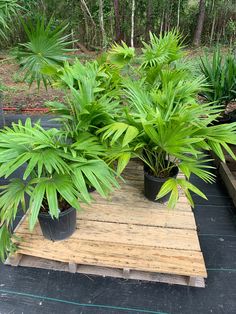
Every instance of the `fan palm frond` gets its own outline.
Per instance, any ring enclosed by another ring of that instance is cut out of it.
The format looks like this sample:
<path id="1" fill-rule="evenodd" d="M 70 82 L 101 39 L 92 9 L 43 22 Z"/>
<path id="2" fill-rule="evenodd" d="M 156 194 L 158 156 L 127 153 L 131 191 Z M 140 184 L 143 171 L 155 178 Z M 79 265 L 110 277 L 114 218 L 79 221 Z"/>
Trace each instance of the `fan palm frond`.
<path id="1" fill-rule="evenodd" d="M 150 44 L 143 42 L 144 47 L 142 50 L 143 52 L 141 68 L 146 69 L 146 68 L 159 67 L 172 62 L 179 59 L 183 56 L 183 47 L 181 41 L 182 39 L 180 35 L 177 31 L 172 31 L 158 37 L 150 32 Z"/>
<path id="2" fill-rule="evenodd" d="M 27 22 L 22 21 L 23 26 L 28 39 L 27 43 L 20 44 L 18 52 L 18 57 L 20 61 L 20 64 L 25 72 L 25 79 L 29 80 L 30 86 L 35 80 L 39 88 L 41 82 L 43 82 L 45 88 L 50 81 L 50 77 L 42 73 L 42 69 L 47 65 L 55 66 L 62 65 L 65 60 L 69 59 L 67 53 L 72 50 L 67 47 L 73 42 L 69 40 L 70 35 L 64 35 L 65 30 L 67 29 L 67 24 L 66 26 L 60 25 L 55 27 L 53 23 L 54 23 L 53 18 L 50 19 L 48 23 L 46 23 L 44 15 L 42 18 L 37 18 L 36 24 L 30 20 Z"/>
<path id="3" fill-rule="evenodd" d="M 135 51 L 134 48 L 130 47 L 129 47 L 122 41 L 121 45 L 117 44 L 118 43 L 113 44 L 111 48 L 108 52 L 108 60 L 113 64 L 118 67 L 123 67 L 127 64 L 133 59 L 135 55 Z"/>

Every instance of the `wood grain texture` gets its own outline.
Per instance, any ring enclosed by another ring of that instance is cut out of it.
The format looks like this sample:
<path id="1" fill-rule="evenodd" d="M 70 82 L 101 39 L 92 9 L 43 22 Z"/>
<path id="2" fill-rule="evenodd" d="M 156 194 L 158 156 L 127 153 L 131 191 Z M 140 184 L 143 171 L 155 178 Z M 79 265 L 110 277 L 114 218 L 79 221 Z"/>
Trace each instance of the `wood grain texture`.
<path id="1" fill-rule="evenodd" d="M 201 277 L 195 277 L 193 279 L 187 276 L 175 275 L 150 272 L 143 271 L 139 271 L 127 269 L 124 270 L 116 268 L 105 267 L 89 265 L 77 265 L 76 272 L 87 275 L 96 275 L 106 277 L 124 278 L 126 275 L 126 279 L 133 279 L 137 280 L 159 282 L 171 284 L 186 285 L 196 287 L 205 288 L 205 280 Z M 69 264 L 65 262 L 60 262 L 52 260 L 30 256 L 24 255 L 23 256 L 19 265 L 25 267 L 33 267 L 52 270 L 63 271 L 69 271 Z"/>
<path id="2" fill-rule="evenodd" d="M 170 210 L 156 205 L 156 208 L 150 208 L 140 207 L 135 205 L 129 206 L 128 211 L 126 206 L 121 204 L 112 204 L 112 211 L 107 204 L 99 204 L 95 203 L 91 205 L 84 205 L 82 206 L 84 210 L 78 213 L 78 219 L 83 220 L 90 220 L 122 223 L 138 225 L 144 225 L 169 228 L 186 229 L 196 230 L 196 226 L 194 216 L 192 212 L 186 211 Z"/>
<path id="3" fill-rule="evenodd" d="M 54 260 L 56 261 L 69 262 L 86 265 L 90 265 L 117 268 L 127 268 L 135 270 L 174 274 L 198 277 L 196 276 L 206 277 L 206 273 L 203 258 L 201 252 L 193 251 L 169 249 L 163 249 L 152 247 L 127 245 L 121 244 L 114 246 L 114 243 L 106 242 L 79 240 L 81 241 L 71 241 L 71 239 L 53 243 L 39 236 L 27 234 L 23 236 L 18 252 L 27 255 Z"/>
<path id="4" fill-rule="evenodd" d="M 113 243 L 114 245 L 119 244 L 127 244 L 135 246 L 140 246 L 164 248 L 178 249 L 196 251 L 200 251 L 200 248 L 198 238 L 196 231 L 192 230 L 165 228 L 161 228 L 149 226 L 135 225 L 131 224 L 111 223 L 96 221 L 90 221 L 82 220 L 77 222 L 77 228 L 75 233 L 69 238 L 76 243 L 76 242 L 82 240 L 105 242 Z M 16 235 L 22 235 L 30 233 L 28 230 L 28 224 L 26 223 L 21 226 Z M 41 235 L 41 231 L 39 225 L 36 225 L 34 232 L 35 235 Z"/>
<path id="5" fill-rule="evenodd" d="M 148 201 L 144 197 L 142 193 L 142 168 L 140 164 L 130 163 L 126 173 L 128 184 L 122 183 L 121 189 L 116 191 L 108 200 L 102 199 L 96 192 L 92 194 L 95 201 L 90 205 L 84 205 L 84 210 L 77 213 L 77 228 L 75 232 L 68 240 L 54 242 L 44 239 L 38 223 L 32 234 L 29 232 L 27 219 L 21 222 L 15 233 L 21 239 L 17 253 L 22 255 L 30 260 L 30 256 L 35 259 L 33 265 L 37 265 L 37 260 L 42 261 L 38 265 L 45 265 L 44 260 L 49 260 L 62 266 L 62 270 L 74 272 L 87 269 L 94 274 L 117 274 L 118 277 L 140 279 L 155 281 L 165 281 L 175 275 L 181 278 L 181 284 L 188 284 L 201 287 L 203 278 L 207 277 L 204 261 L 200 248 L 193 213 L 184 196 L 181 195 L 177 208 L 173 210 L 168 210 L 165 205 Z M 25 257 L 18 264 L 24 265 Z M 10 258 L 7 262 L 11 264 Z"/>

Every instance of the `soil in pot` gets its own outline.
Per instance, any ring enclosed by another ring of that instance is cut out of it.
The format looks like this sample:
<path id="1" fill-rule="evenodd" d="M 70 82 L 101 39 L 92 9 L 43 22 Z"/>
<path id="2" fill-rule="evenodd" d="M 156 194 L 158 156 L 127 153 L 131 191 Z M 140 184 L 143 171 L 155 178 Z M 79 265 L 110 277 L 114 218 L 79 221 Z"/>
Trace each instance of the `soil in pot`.
<path id="1" fill-rule="evenodd" d="M 156 199 L 157 195 L 159 192 L 163 184 L 171 177 L 172 177 L 176 178 L 178 174 L 178 167 L 173 167 L 170 173 L 170 177 L 160 178 L 155 176 L 151 174 L 150 169 L 146 166 L 144 166 L 144 193 L 145 197 L 151 201 L 156 202 L 163 202 L 161 203 L 168 201 L 169 197 L 170 197 L 170 193 L 163 197 L 157 200 Z"/>
<path id="2" fill-rule="evenodd" d="M 50 240 L 52 241 L 56 241 L 63 240 L 70 237 L 74 232 L 76 228 L 76 209 L 71 207 L 70 207 L 60 213 L 58 219 L 52 219 L 48 212 L 40 212 L 38 218 L 41 229 L 43 234 L 45 238 Z"/>

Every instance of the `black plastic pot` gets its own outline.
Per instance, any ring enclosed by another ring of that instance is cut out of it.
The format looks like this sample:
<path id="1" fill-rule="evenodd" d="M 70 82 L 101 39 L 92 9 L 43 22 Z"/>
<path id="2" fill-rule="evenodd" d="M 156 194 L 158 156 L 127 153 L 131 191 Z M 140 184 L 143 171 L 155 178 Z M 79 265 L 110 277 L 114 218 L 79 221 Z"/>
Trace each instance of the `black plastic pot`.
<path id="1" fill-rule="evenodd" d="M 87 189 L 89 193 L 91 193 L 97 190 L 96 189 L 96 188 L 92 186 L 87 186 Z"/>
<path id="2" fill-rule="evenodd" d="M 217 119 L 219 120 L 212 121 L 212 122 L 211 124 L 215 126 L 218 125 L 220 125 L 230 123 L 232 122 L 232 120 L 231 116 L 227 115 L 225 115 L 219 118 Z"/>
<path id="3" fill-rule="evenodd" d="M 156 199 L 157 195 L 159 192 L 163 184 L 171 177 L 172 177 L 176 178 L 179 170 L 178 167 L 173 167 L 170 174 L 170 177 L 164 178 L 159 178 L 154 176 L 150 174 L 149 170 L 150 169 L 145 166 L 144 169 L 144 193 L 145 197 L 151 201 L 156 202 L 164 202 L 168 201 L 169 197 L 170 197 L 170 193 L 169 193 L 165 196 L 157 200 Z"/>
<path id="4" fill-rule="evenodd" d="M 58 219 L 52 219 L 50 215 L 47 213 L 39 213 L 38 219 L 42 230 L 42 232 L 45 238 L 50 240 L 55 241 L 63 240 L 71 236 L 74 232 L 76 228 L 76 209 L 72 207 L 60 213 Z"/>

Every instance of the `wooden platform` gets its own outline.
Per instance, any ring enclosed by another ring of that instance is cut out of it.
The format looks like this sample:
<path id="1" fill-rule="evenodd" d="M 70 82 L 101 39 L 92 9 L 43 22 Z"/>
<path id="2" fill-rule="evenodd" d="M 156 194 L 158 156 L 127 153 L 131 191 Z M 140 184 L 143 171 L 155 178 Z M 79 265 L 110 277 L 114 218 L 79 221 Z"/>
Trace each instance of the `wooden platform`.
<path id="1" fill-rule="evenodd" d="M 176 210 L 168 210 L 164 204 L 149 202 L 143 195 L 143 179 L 142 166 L 137 163 L 130 163 L 124 176 L 126 184 L 122 183 L 121 189 L 114 192 L 111 198 L 107 200 L 102 199 L 96 192 L 93 193 L 94 199 L 93 205 L 84 206 L 84 211 L 78 213 L 77 224 L 77 229 L 70 239 L 58 242 L 52 242 L 44 239 L 38 224 L 33 232 L 29 233 L 27 219 L 23 218 L 14 233 L 21 239 L 17 253 L 7 259 L 6 264 L 43 268 L 131 279 L 136 279 L 194 286 L 199 287 L 204 287 L 204 280 L 207 276 L 203 257 L 200 247 L 193 213 L 184 196 L 181 196 Z"/>

